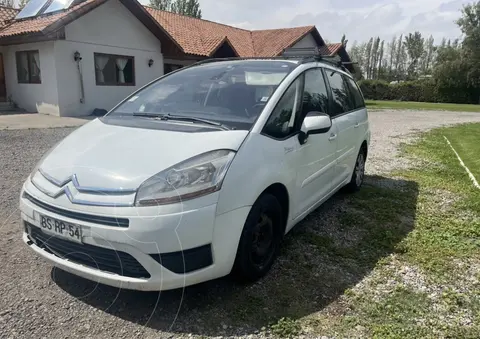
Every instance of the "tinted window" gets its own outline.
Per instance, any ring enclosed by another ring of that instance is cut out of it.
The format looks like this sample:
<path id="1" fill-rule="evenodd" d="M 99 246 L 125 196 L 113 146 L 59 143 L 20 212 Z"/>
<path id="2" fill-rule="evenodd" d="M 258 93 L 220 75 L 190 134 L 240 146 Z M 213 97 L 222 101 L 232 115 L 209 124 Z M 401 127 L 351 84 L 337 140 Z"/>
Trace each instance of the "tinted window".
<path id="1" fill-rule="evenodd" d="M 301 77 L 293 82 L 285 92 L 270 116 L 264 128 L 264 133 L 276 138 L 282 139 L 292 134 L 295 130 L 295 121 L 299 107 L 299 100 L 301 92 Z"/>
<path id="2" fill-rule="evenodd" d="M 327 113 L 328 111 L 328 94 L 322 71 L 319 69 L 308 70 L 305 74 L 305 86 L 304 90 L 302 112 L 302 116 L 304 116 L 310 112 L 314 111 L 318 112 Z"/>
<path id="3" fill-rule="evenodd" d="M 271 96 L 285 76 L 297 65 L 293 63 L 280 61 L 243 61 L 220 62 L 210 63 L 183 69 L 160 79 L 136 93 L 114 110 L 111 115 L 130 117 L 135 112 L 158 114 L 175 114 L 213 120 L 238 129 L 249 129 L 263 109 Z"/>
<path id="4" fill-rule="evenodd" d="M 354 106 L 355 109 L 364 108 L 365 106 L 364 100 L 362 95 L 357 85 L 354 80 L 349 77 L 345 76 L 344 78 L 346 81 L 350 90 L 351 96 L 352 94 L 352 99 Z"/>
<path id="5" fill-rule="evenodd" d="M 41 83 L 40 68 L 40 59 L 38 49 L 33 51 L 22 51 L 16 52 L 16 56 L 17 74 L 18 83 Z"/>
<path id="6" fill-rule="evenodd" d="M 350 93 L 345 81 L 340 73 L 329 71 L 331 70 L 325 70 L 332 90 L 333 106 L 333 111 L 331 115 L 334 116 L 353 110 L 353 103 L 351 102 Z"/>

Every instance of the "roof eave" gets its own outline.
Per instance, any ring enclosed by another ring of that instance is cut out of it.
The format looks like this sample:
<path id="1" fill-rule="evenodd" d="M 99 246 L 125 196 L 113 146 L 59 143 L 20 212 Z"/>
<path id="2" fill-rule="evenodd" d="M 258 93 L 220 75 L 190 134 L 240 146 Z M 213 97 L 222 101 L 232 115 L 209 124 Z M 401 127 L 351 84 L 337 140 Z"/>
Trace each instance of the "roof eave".
<path id="1" fill-rule="evenodd" d="M 64 29 L 60 29 L 55 32 L 49 34 L 45 34 L 41 32 L 31 32 L 24 34 L 18 34 L 0 37 L 0 46 L 13 45 L 49 41 L 65 39 Z"/>

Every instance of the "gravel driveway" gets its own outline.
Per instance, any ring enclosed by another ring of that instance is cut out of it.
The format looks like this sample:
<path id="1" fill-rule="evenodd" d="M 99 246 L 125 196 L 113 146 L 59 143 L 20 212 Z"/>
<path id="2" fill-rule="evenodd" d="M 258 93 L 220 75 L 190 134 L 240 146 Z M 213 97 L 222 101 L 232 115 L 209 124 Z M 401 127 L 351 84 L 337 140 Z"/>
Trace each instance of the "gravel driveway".
<path id="1" fill-rule="evenodd" d="M 159 293 L 143 293 L 131 291 L 122 291 L 90 282 L 53 268 L 35 255 L 22 242 L 18 206 L 18 198 L 21 185 L 43 153 L 52 145 L 70 133 L 73 129 L 63 128 L 59 129 L 44 129 L 0 131 L 0 167 L 2 171 L 0 178 L 1 197 L 0 204 L 0 337 L 42 338 L 87 337 L 97 338 L 102 337 L 131 338 L 136 335 L 145 338 L 161 338 L 199 336 L 228 336 L 261 337 L 260 328 L 269 324 L 262 320 L 262 314 L 282 315 L 282 310 L 296 299 L 306 299 L 296 311 L 301 316 L 318 311 L 332 303 L 346 288 L 360 279 L 347 272 L 338 271 L 339 277 L 331 278 L 332 284 L 318 283 L 328 278 L 322 272 L 310 274 L 320 279 L 308 281 L 314 286 L 321 286 L 310 292 L 297 287 L 296 260 L 308 260 L 294 253 L 284 254 L 267 277 L 253 286 L 238 286 L 226 279 L 210 282 L 189 288 L 184 291 L 171 291 Z M 412 137 L 412 133 L 448 124 L 480 121 L 480 114 L 469 113 L 398 111 L 370 111 L 371 128 L 373 133 L 367 172 L 371 174 L 381 174 L 400 165 L 403 159 L 396 157 L 396 150 L 399 143 Z M 309 218 L 301 224 L 308 228 L 313 219 Z M 288 298 L 282 299 L 284 289 L 289 291 Z M 295 233 L 288 241 L 295 242 Z"/>

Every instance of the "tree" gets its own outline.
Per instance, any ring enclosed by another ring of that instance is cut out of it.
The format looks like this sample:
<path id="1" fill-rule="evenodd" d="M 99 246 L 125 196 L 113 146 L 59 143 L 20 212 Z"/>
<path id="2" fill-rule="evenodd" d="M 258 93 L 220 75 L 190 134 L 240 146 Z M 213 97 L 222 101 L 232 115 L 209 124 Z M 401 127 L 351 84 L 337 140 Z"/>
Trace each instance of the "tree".
<path id="1" fill-rule="evenodd" d="M 380 39 L 378 36 L 374 41 L 373 43 L 371 55 L 370 68 L 369 74 L 368 78 L 374 79 L 373 78 L 375 77 L 375 73 L 377 65 L 378 59 L 378 54 Z"/>
<path id="2" fill-rule="evenodd" d="M 404 43 L 410 60 L 410 63 L 407 69 L 407 73 L 409 78 L 414 78 L 418 71 L 418 64 L 420 59 L 424 53 L 424 39 L 419 31 L 417 31 L 412 34 L 412 33 L 405 37 Z"/>
<path id="3" fill-rule="evenodd" d="M 444 38 L 446 37 L 442 38 L 441 45 L 440 46 L 441 48 L 446 47 L 446 38 Z"/>
<path id="4" fill-rule="evenodd" d="M 392 40 L 388 45 L 389 57 L 390 55 L 389 62 L 389 76 L 392 76 L 393 67 L 395 63 L 396 51 L 396 37 L 395 35 L 392 39 Z"/>
<path id="5" fill-rule="evenodd" d="M 462 43 L 462 51 L 461 60 L 463 61 L 463 65 L 466 65 L 465 69 L 467 70 L 465 74 L 467 81 L 467 85 L 471 87 L 476 96 L 476 103 L 480 103 L 480 1 L 465 6 L 462 10 L 462 17 L 456 22 L 464 35 L 464 39 Z"/>
<path id="6" fill-rule="evenodd" d="M 156 9 L 161 10 L 169 11 L 171 10 L 172 0 L 150 0 L 149 6 Z"/>
<path id="7" fill-rule="evenodd" d="M 371 78 L 370 77 L 370 65 L 372 52 L 373 38 L 372 36 L 368 42 L 365 48 L 365 55 L 364 70 L 366 78 L 367 79 Z"/>
<path id="8" fill-rule="evenodd" d="M 480 103 L 480 1 L 465 6 L 462 11 L 462 16 L 457 22 L 463 34 L 464 38 L 461 44 L 457 41 L 444 43 L 438 48 L 436 64 L 434 75 L 437 85 L 437 90 L 444 101 L 452 102 L 473 103 Z"/>
<path id="9" fill-rule="evenodd" d="M 348 53 L 353 63 L 354 62 L 355 63 L 353 67 L 354 67 L 355 71 L 355 77 L 359 80 L 363 78 L 363 72 L 365 64 L 365 57 L 366 47 L 367 43 L 364 42 L 360 44 L 359 45 L 357 41 L 354 41 L 351 48 L 349 49 Z"/>
<path id="10" fill-rule="evenodd" d="M 161 10 L 163 10 L 197 18 L 201 18 L 202 16 L 200 6 L 198 0 L 150 0 L 149 5 L 154 8 Z"/>
<path id="11" fill-rule="evenodd" d="M 405 54 L 403 40 L 403 34 L 401 34 L 397 44 L 397 49 L 395 59 L 395 79 L 398 80 L 402 77 L 400 75 L 403 70 L 403 65 L 405 58 Z"/>
<path id="12" fill-rule="evenodd" d="M 480 57 L 480 48 L 479 44 L 480 40 L 480 1 L 465 6 L 462 10 L 462 17 L 456 22 L 459 27 L 464 35 L 463 46 L 466 52 L 470 54 L 470 56 L 477 55 L 475 56 Z"/>
<path id="13" fill-rule="evenodd" d="M 382 78 L 384 74 L 383 63 L 382 64 L 384 53 L 384 40 L 382 40 L 380 46 L 378 58 L 378 65 L 376 78 L 379 79 L 382 74 Z"/>
<path id="14" fill-rule="evenodd" d="M 342 45 L 346 48 L 348 41 L 346 38 L 346 36 L 347 35 L 343 34 L 341 40 Z"/>
<path id="15" fill-rule="evenodd" d="M 1 6 L 10 7 L 14 7 L 14 0 L 0 0 L 0 4 Z"/>
<path id="16" fill-rule="evenodd" d="M 19 0 L 18 4 L 18 8 L 21 9 L 23 9 L 28 2 L 30 0 Z"/>
<path id="17" fill-rule="evenodd" d="M 422 72 L 424 74 L 430 74 L 432 65 L 434 63 L 436 48 L 434 45 L 434 39 L 432 35 L 425 41 L 425 43 L 424 62 Z"/>
<path id="18" fill-rule="evenodd" d="M 200 7 L 198 0 L 176 0 L 172 5 L 172 12 L 196 18 L 200 18 L 202 17 Z"/>

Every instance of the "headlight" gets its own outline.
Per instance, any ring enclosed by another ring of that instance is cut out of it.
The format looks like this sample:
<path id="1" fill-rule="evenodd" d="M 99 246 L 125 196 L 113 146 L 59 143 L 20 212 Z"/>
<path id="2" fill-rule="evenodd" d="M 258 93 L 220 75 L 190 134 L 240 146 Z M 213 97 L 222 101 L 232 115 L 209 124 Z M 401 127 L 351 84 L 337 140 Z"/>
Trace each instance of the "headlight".
<path id="1" fill-rule="evenodd" d="M 199 197 L 219 190 L 229 166 L 234 157 L 235 152 L 228 150 L 216 150 L 199 155 L 182 162 L 163 171 L 151 177 L 141 184 L 136 194 L 135 203 L 136 206 L 151 206 L 169 204 Z"/>

